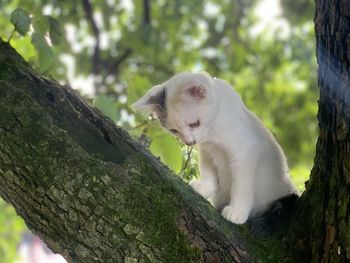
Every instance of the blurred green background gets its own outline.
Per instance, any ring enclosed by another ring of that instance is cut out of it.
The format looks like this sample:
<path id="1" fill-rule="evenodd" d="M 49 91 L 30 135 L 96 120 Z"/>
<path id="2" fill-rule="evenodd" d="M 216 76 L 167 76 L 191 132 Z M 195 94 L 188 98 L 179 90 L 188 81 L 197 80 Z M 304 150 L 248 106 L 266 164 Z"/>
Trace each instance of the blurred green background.
<path id="1" fill-rule="evenodd" d="M 318 91 L 316 77 L 315 49 L 313 23 L 313 1 L 309 0 L 214 0 L 208 1 L 190 0 L 129 0 L 90 0 L 72 1 L 22 0 L 0 1 L 0 37 L 5 40 L 11 39 L 12 46 L 40 72 L 63 83 L 68 83 L 113 120 L 146 145 L 170 167 L 187 181 L 196 176 L 197 157 L 195 152 L 186 167 L 187 149 L 174 138 L 161 129 L 156 121 L 142 116 L 135 115 L 129 106 L 153 85 L 157 84 L 182 71 L 206 71 L 213 76 L 224 79 L 231 83 L 240 94 L 248 107 L 256 113 L 273 133 L 282 146 L 287 156 L 293 180 L 302 192 L 312 166 L 317 132 L 316 118 Z M 0 256 L 1 262 L 13 262 L 20 233 L 25 230 L 25 225 L 10 206 L 0 199 Z M 22 8 L 17 16 L 10 14 L 18 7 Z"/>

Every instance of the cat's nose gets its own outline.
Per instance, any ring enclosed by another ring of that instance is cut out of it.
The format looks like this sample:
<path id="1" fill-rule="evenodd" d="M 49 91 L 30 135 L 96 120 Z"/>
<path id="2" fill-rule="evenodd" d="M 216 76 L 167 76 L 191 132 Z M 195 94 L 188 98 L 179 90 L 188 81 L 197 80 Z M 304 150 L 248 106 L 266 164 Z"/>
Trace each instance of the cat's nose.
<path id="1" fill-rule="evenodd" d="M 188 146 L 192 146 L 197 142 L 195 140 L 191 142 L 186 142 L 184 143 Z"/>

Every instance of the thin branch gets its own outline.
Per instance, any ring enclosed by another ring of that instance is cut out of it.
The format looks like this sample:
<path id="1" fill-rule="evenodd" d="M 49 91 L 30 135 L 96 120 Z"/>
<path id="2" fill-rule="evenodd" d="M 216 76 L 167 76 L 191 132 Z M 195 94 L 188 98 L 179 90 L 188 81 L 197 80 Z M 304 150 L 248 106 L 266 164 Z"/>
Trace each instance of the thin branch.
<path id="1" fill-rule="evenodd" d="M 16 30 L 16 28 L 14 28 L 13 31 L 12 31 L 10 36 L 9 37 L 7 41 L 9 43 L 13 36 Z"/>
<path id="2" fill-rule="evenodd" d="M 193 146 L 189 147 L 187 149 L 187 159 L 184 166 L 181 170 L 182 171 L 185 173 L 186 171 L 186 169 L 191 159 L 191 155 L 193 150 Z"/>
<path id="3" fill-rule="evenodd" d="M 86 18 L 90 25 L 92 30 L 95 37 L 96 42 L 94 50 L 93 59 L 92 61 L 93 65 L 93 74 L 97 74 L 99 70 L 100 58 L 100 31 L 95 20 L 93 16 L 93 8 L 89 0 L 82 0 L 83 8 L 84 9 Z"/>
<path id="4" fill-rule="evenodd" d="M 150 25 L 151 17 L 151 5 L 150 0 L 144 0 L 143 19 L 143 24 L 146 25 Z"/>
<path id="5" fill-rule="evenodd" d="M 122 63 L 131 55 L 133 50 L 130 48 L 126 48 L 122 54 L 114 60 L 113 61 L 112 59 L 110 64 L 109 62 L 107 75 L 114 74 L 119 71 L 119 68 Z"/>
<path id="6" fill-rule="evenodd" d="M 111 75 L 116 76 L 118 75 L 119 69 L 119 68 L 124 61 L 132 54 L 133 50 L 130 48 L 126 48 L 123 53 L 118 56 L 116 59 L 109 57 L 110 58 L 101 65 L 103 65 L 105 70 L 106 70 L 106 73 L 103 78 L 102 83 L 105 83 L 106 78 Z"/>

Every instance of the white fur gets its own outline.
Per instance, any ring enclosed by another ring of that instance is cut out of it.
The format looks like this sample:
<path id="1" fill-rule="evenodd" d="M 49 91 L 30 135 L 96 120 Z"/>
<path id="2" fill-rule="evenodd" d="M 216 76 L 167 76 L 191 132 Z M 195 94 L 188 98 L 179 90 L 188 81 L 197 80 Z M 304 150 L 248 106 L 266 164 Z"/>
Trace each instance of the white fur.
<path id="1" fill-rule="evenodd" d="M 212 78 L 208 74 L 192 73 L 180 73 L 164 83 L 153 88 L 135 104 L 135 108 L 142 109 L 147 103 L 147 94 L 153 94 L 164 87 L 167 93 L 166 105 L 167 113 L 166 122 L 162 124 L 169 130 L 174 128 L 180 132 L 175 134 L 186 144 L 191 144 L 195 142 L 199 149 L 200 162 L 199 166 L 201 178 L 190 183 L 194 190 L 211 201 L 214 207 L 219 210 L 226 219 L 237 224 L 245 223 L 248 218 L 267 209 L 272 202 L 284 196 L 297 192 L 289 179 L 286 159 L 281 148 L 272 135 L 263 125 L 256 115 L 247 109 L 239 96 L 229 84 L 223 80 Z M 191 86 L 200 86 L 206 93 L 205 98 L 194 97 L 188 91 Z M 200 120 L 200 127 L 190 129 L 189 124 L 197 121 Z"/>

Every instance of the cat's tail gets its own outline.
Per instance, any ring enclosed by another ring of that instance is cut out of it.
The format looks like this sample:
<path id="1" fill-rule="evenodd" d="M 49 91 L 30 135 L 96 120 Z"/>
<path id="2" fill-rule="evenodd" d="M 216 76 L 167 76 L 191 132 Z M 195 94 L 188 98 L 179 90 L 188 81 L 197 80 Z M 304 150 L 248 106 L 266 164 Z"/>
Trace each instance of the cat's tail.
<path id="1" fill-rule="evenodd" d="M 296 204 L 299 197 L 297 194 L 292 194 L 281 198 L 272 203 L 267 210 L 261 213 L 256 215 L 252 218 L 248 220 L 247 224 L 249 225 L 251 230 L 253 234 L 258 235 L 270 235 L 279 232 L 282 228 L 287 226 L 290 220 L 296 209 Z"/>

